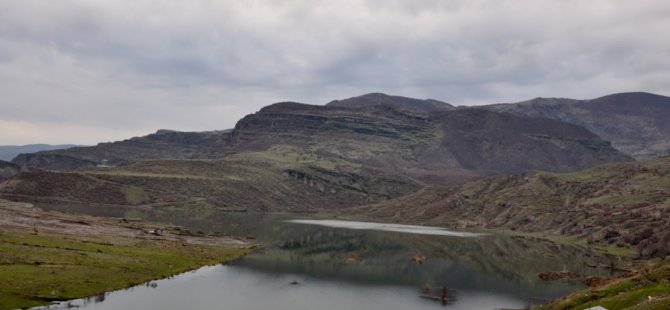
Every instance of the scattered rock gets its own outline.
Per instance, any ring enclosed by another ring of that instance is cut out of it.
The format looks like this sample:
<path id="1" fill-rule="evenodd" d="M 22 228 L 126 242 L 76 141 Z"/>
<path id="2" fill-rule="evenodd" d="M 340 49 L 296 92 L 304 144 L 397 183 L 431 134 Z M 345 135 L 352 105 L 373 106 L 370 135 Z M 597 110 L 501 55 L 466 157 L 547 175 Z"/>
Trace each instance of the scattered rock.
<path id="1" fill-rule="evenodd" d="M 420 255 L 419 256 L 418 254 L 411 257 L 410 256 L 410 260 L 419 264 L 423 264 L 427 259 L 426 256 Z"/>
<path id="2" fill-rule="evenodd" d="M 590 277 L 586 279 L 585 280 L 585 284 L 590 287 L 593 288 L 601 287 L 602 286 L 609 282 L 605 279 L 597 277 Z"/>
<path id="3" fill-rule="evenodd" d="M 349 252 L 345 254 L 344 259 L 345 262 L 350 262 L 348 263 L 355 262 L 360 262 L 362 259 L 359 253 L 353 252 Z"/>

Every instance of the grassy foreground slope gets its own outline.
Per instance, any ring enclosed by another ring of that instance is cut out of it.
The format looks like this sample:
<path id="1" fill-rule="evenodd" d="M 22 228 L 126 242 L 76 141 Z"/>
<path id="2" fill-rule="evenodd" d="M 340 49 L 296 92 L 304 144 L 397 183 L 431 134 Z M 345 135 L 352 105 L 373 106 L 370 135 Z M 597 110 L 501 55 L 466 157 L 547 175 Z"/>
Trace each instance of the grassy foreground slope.
<path id="1" fill-rule="evenodd" d="M 670 261 L 653 262 L 647 267 L 633 273 L 613 279 L 608 283 L 600 287 L 576 292 L 565 297 L 558 299 L 537 308 L 542 310 L 587 309 L 591 307 L 600 306 L 610 310 L 626 309 L 635 310 L 659 310 L 670 309 Z"/>
<path id="2" fill-rule="evenodd" d="M 220 237 L 194 236 L 179 227 L 145 222 L 67 214 L 37 209 L 28 204 L 16 203 L 0 200 L 0 280 L 0 309 L 11 309 L 44 305 L 56 301 L 96 295 L 113 290 L 140 284 L 153 279 L 163 278 L 208 264 L 214 264 L 233 259 L 245 254 L 249 251 L 245 244 L 229 238 Z M 161 230 L 158 235 L 149 232 L 155 229 Z"/>

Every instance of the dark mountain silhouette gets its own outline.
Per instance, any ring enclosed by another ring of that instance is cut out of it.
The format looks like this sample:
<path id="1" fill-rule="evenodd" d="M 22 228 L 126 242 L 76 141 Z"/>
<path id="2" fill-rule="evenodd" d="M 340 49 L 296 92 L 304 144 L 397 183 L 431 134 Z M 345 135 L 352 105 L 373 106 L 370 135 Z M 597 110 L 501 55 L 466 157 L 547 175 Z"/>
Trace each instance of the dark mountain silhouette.
<path id="1" fill-rule="evenodd" d="M 392 96 L 381 93 L 371 93 L 364 95 L 341 100 L 335 100 L 328 103 L 327 106 L 358 108 L 384 105 L 406 110 L 415 111 L 431 112 L 438 111 L 444 111 L 454 109 L 454 107 L 448 103 L 432 99 L 427 99 L 423 100 L 399 96 Z"/>
<path id="2" fill-rule="evenodd" d="M 510 104 L 497 104 L 483 107 L 491 110 L 535 117 L 543 117 L 562 121 L 582 126 L 597 134 L 606 140 L 611 141 L 614 147 L 623 152 L 638 159 L 649 159 L 667 155 L 670 150 L 670 97 L 641 92 L 613 94 L 590 100 L 579 100 L 559 98 L 538 98 L 522 102 Z"/>

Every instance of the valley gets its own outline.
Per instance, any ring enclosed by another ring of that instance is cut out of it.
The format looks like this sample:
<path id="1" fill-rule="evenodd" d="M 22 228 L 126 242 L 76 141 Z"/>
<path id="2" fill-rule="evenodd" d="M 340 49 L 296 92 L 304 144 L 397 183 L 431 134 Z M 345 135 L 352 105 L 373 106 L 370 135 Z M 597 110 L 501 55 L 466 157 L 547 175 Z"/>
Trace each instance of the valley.
<path id="1" fill-rule="evenodd" d="M 8 253 L 19 253 L 38 244 L 39 251 L 54 251 L 54 265 L 76 265 L 95 269 L 95 260 L 77 260 L 51 245 L 56 238 L 66 237 L 83 256 L 100 256 L 87 247 L 89 240 L 104 240 L 130 257 L 142 256 L 147 247 L 180 262 L 131 279 L 105 274 L 114 283 L 134 284 L 229 259 L 248 251 L 211 241 L 224 235 L 245 239 L 237 246 L 258 242 L 264 246 L 247 257 L 215 272 L 238 275 L 241 282 L 274 275 L 312 280 L 319 288 L 348 287 L 343 296 L 356 293 L 348 285 L 367 285 L 373 295 L 384 283 L 401 287 L 402 302 L 418 297 L 434 301 L 435 296 L 417 294 L 425 284 L 435 288 L 447 285 L 463 296 L 449 306 L 464 309 L 480 298 L 518 308 L 537 306 L 585 287 L 586 278 L 600 278 L 588 300 L 570 297 L 545 304 L 545 309 L 569 309 L 606 302 L 612 310 L 616 294 L 650 294 L 650 303 L 627 298 L 625 305 L 668 305 L 665 260 L 670 253 L 670 160 L 663 152 L 668 140 L 664 123 L 653 119 L 670 106 L 668 97 L 635 93 L 616 94 L 591 100 L 535 99 L 527 102 L 463 108 L 433 99 L 424 100 L 374 93 L 317 105 L 289 102 L 271 104 L 239 120 L 233 129 L 201 132 L 158 131 L 145 136 L 91 146 L 19 154 L 10 162 L 0 162 L 0 195 L 4 217 L 1 236 Z M 454 236 L 426 236 L 389 232 L 351 231 L 344 227 L 307 227 L 294 219 L 335 219 L 438 226 L 458 231 Z M 128 286 L 123 284 L 45 297 L 39 289 L 32 297 L 1 288 L 13 301 L 7 308 L 82 297 Z M 29 255 L 3 254 L 7 270 L 28 266 L 27 275 L 43 269 L 30 265 L 36 257 L 53 255 L 37 252 Z M 544 272 L 577 272 L 577 279 L 546 282 L 537 276 Z M 146 232 L 154 225 L 169 233 L 158 240 Z M 92 235 L 91 227 L 118 226 L 113 232 Z M 588 267 L 615 264 L 630 274 Z M 177 250 L 170 243 L 200 239 Z M 410 301 L 408 305 L 430 308 L 439 304 Z M 25 218 L 39 219 L 32 233 Z M 470 240 L 458 239 L 471 232 L 484 233 Z M 161 257 L 144 257 L 146 265 L 161 261 Z M 634 111 L 624 109 L 633 102 L 645 107 Z M 427 266 L 408 259 L 427 256 Z M 279 294 L 271 287 L 261 286 L 269 294 Z M 61 283 L 63 279 L 45 278 L 46 282 Z M 138 298 L 117 291 L 124 298 Z M 394 272 L 386 262 L 403 272 Z M 108 235 L 122 234 L 118 240 Z"/>

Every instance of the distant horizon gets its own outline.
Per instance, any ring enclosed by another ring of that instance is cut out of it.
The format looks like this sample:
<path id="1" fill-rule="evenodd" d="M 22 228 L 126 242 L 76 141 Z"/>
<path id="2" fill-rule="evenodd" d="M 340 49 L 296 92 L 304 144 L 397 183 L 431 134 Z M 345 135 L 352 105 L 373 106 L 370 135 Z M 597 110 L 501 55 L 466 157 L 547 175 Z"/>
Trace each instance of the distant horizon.
<path id="1" fill-rule="evenodd" d="M 91 145 L 87 145 L 69 144 L 67 143 L 63 144 L 59 144 L 39 143 L 27 143 L 29 144 L 15 145 L 0 145 L 0 147 L 17 147 L 36 146 L 48 145 L 51 146 L 70 146 L 74 147 L 83 146 L 89 146 Z"/>
<path id="2" fill-rule="evenodd" d="M 4 141 L 0 139 L 0 146 L 13 146 L 17 147 L 42 144 L 51 146 L 58 145 L 71 145 L 84 147 L 89 146 L 94 146 L 101 143 L 108 143 L 120 141 L 136 137 L 140 137 L 155 133 L 160 130 L 171 130 L 181 132 L 196 132 L 219 131 L 230 130 L 234 128 L 235 122 L 230 127 L 224 128 L 192 129 L 182 129 L 159 127 L 142 131 L 137 131 L 133 134 L 129 135 L 117 134 L 113 134 L 103 137 L 98 140 L 85 140 L 89 142 L 79 142 L 75 143 L 67 141 L 61 142 L 38 142 L 27 142 L 22 144 L 18 143 L 3 143 Z M 526 101 L 538 98 L 547 98 L 582 100 L 590 100 L 612 95 L 631 93 L 644 93 L 666 97 L 670 97 L 666 95 L 662 94 L 643 91 L 622 91 L 598 96 L 591 98 L 584 98 L 554 97 L 544 96 L 528 98 L 522 100 L 506 102 L 493 102 L 474 105 L 469 105 L 459 104 L 443 100 L 439 98 L 417 98 L 399 94 L 389 93 L 381 93 L 386 95 L 425 100 L 431 99 L 441 101 L 452 105 L 455 107 L 471 107 L 496 104 L 512 104 Z M 380 92 L 368 92 L 357 96 L 342 98 L 336 98 L 319 104 L 289 100 L 278 100 L 260 107 L 260 108 L 280 102 L 295 102 L 313 105 L 325 105 L 331 101 L 336 100 L 341 100 Z M 240 118 L 248 114 L 256 113 L 261 108 L 242 115 Z M 2 119 L 0 119 L 0 125 L 2 125 Z M 2 139 L 2 132 L 0 136 Z"/>

